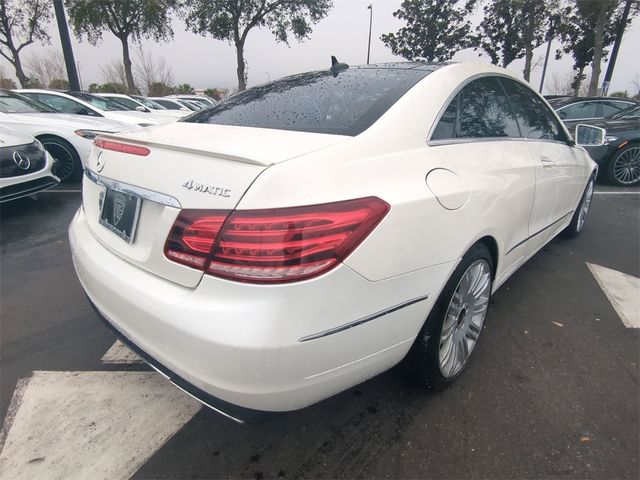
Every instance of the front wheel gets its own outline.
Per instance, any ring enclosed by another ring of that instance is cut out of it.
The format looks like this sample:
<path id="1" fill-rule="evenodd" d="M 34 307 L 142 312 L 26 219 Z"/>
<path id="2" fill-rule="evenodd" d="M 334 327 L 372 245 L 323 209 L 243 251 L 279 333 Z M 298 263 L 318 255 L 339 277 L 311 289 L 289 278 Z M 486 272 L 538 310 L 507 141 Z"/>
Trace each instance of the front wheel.
<path id="1" fill-rule="evenodd" d="M 82 172 L 82 166 L 80 158 L 74 147 L 70 143 L 63 139 L 58 137 L 45 135 L 39 138 L 43 146 L 56 161 L 52 170 L 53 174 L 60 178 L 61 182 L 68 180 L 77 180 Z"/>
<path id="2" fill-rule="evenodd" d="M 563 237 L 571 238 L 576 237 L 581 231 L 586 221 L 587 215 L 588 214 L 593 197 L 595 176 L 592 176 L 589 180 L 586 187 L 580 202 L 575 212 L 569 225 L 561 232 Z"/>
<path id="3" fill-rule="evenodd" d="M 636 145 L 627 145 L 619 151 L 615 153 L 607 163 L 606 167 L 606 175 L 609 183 L 618 186 L 632 186 L 640 184 L 640 146 Z"/>
<path id="4" fill-rule="evenodd" d="M 456 380 L 465 368 L 480 336 L 487 313 L 491 294 L 493 277 L 493 260 L 487 247 L 479 242 L 465 255 L 447 283 L 429 315 L 412 349 L 410 361 L 414 375 L 420 383 L 431 389 L 442 390 Z"/>

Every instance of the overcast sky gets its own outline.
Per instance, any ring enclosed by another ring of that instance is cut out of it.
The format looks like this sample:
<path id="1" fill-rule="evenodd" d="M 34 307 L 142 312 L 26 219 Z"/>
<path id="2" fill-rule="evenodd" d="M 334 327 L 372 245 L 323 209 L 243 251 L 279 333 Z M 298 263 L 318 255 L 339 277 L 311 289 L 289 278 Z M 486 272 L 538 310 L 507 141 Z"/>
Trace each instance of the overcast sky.
<path id="1" fill-rule="evenodd" d="M 368 4 L 373 2 L 373 22 L 371 46 L 371 63 L 403 60 L 391 54 L 380 40 L 382 34 L 396 31 L 404 24 L 391 14 L 400 7 L 401 0 L 334 0 L 334 7 L 326 18 L 316 25 L 309 39 L 302 43 L 292 41 L 289 46 L 277 42 L 268 30 L 251 30 L 245 48 L 250 86 L 290 74 L 329 67 L 331 55 L 336 55 L 339 60 L 353 65 L 366 63 L 369 16 Z M 173 25 L 174 39 L 166 43 L 143 42 L 142 47 L 157 59 L 163 57 L 172 68 L 176 83 L 188 83 L 197 88 L 220 87 L 228 88 L 237 86 L 235 48 L 227 42 L 216 40 L 211 37 L 202 37 L 186 31 L 184 22 L 175 15 Z M 81 81 L 85 89 L 91 83 L 104 81 L 101 69 L 103 64 L 121 56 L 121 46 L 119 40 L 105 32 L 103 40 L 98 46 L 92 46 L 85 40 L 81 42 L 72 37 L 75 59 L 79 62 Z M 637 50 L 640 45 L 640 22 L 636 19 L 625 33 L 609 92 L 634 88 L 632 81 L 640 79 L 640 67 Z M 552 52 L 545 85 L 549 85 L 555 76 L 559 78 L 570 75 L 572 64 L 570 55 L 556 61 Z M 59 47 L 59 39 L 54 21 L 49 28 L 53 40 L 50 46 L 33 45 L 23 50 L 24 58 L 36 52 Z M 453 61 L 489 61 L 487 57 L 469 49 L 457 53 Z M 539 84 L 545 47 L 534 50 L 534 62 L 540 58 L 539 66 L 533 71 L 531 81 L 537 90 Z M 523 59 L 510 64 L 509 69 L 522 76 Z M 13 73 L 10 64 L 2 58 L 6 73 Z M 477 13 L 473 21 L 478 22 L 480 18 Z M 601 79 L 604 75 L 605 63 Z"/>

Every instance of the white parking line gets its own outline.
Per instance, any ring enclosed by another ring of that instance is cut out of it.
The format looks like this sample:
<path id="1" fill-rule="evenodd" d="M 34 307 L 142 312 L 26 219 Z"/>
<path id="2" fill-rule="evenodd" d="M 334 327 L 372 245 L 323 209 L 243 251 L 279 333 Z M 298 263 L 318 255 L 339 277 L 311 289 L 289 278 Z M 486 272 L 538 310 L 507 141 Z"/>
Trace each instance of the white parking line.
<path id="1" fill-rule="evenodd" d="M 588 267 L 599 285 L 616 311 L 621 320 L 627 328 L 640 328 L 640 278 L 598 265 L 587 263 Z"/>
<path id="2" fill-rule="evenodd" d="M 130 364 L 143 363 L 143 360 L 118 339 L 110 348 L 101 359 L 102 362 L 106 364 Z"/>
<path id="3" fill-rule="evenodd" d="M 15 395 L 10 410 L 15 412 L 10 425 L 4 425 L 6 440 L 0 454 L 0 478 L 13 479 L 60 478 L 69 479 L 128 479 L 163 445 L 200 410 L 200 404 L 181 392 L 156 373 L 146 372 L 43 372 L 34 372 L 20 395 Z"/>

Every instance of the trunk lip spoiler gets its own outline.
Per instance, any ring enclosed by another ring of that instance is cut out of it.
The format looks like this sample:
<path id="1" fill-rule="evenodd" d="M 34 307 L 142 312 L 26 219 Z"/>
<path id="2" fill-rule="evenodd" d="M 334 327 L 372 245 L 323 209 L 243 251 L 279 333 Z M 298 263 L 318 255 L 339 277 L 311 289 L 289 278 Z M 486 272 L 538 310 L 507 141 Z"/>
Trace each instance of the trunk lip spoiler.
<path id="1" fill-rule="evenodd" d="M 101 133 L 96 137 L 124 143 L 129 143 L 137 146 L 156 147 L 181 153 L 212 157 L 219 159 L 265 167 L 272 166 L 275 162 L 266 162 L 253 158 L 221 152 L 194 148 L 182 145 L 176 145 L 169 143 L 156 142 L 152 140 L 141 139 L 127 136 L 124 131 L 122 134 L 115 134 Z M 128 133 L 134 134 L 138 131 L 133 131 Z"/>
<path id="2" fill-rule="evenodd" d="M 171 207 L 182 209 L 180 202 L 175 197 L 151 190 L 119 181 L 113 180 L 98 174 L 87 168 L 85 168 L 84 175 L 91 181 L 96 184 L 110 189 L 132 194 L 140 198 Z"/>

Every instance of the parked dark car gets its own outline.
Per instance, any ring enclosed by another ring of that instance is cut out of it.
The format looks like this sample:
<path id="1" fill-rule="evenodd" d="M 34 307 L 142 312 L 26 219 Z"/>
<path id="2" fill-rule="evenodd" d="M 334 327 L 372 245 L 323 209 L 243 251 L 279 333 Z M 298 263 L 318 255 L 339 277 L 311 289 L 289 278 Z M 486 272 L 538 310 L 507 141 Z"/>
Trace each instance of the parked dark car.
<path id="1" fill-rule="evenodd" d="M 595 120 L 573 120 L 564 122 L 572 135 L 577 124 L 586 124 L 600 127 L 606 130 L 606 140 L 604 146 L 594 147 L 585 147 L 591 156 L 600 166 L 600 175 L 613 185 L 628 186 L 640 184 L 640 103 L 627 109 L 603 119 Z"/>
<path id="2" fill-rule="evenodd" d="M 640 105 L 638 101 L 626 98 L 612 97 L 564 97 L 552 98 L 546 97 L 549 104 L 554 108 L 561 119 L 565 122 L 575 120 L 595 120 L 604 118 L 622 111 L 633 106 Z"/>

